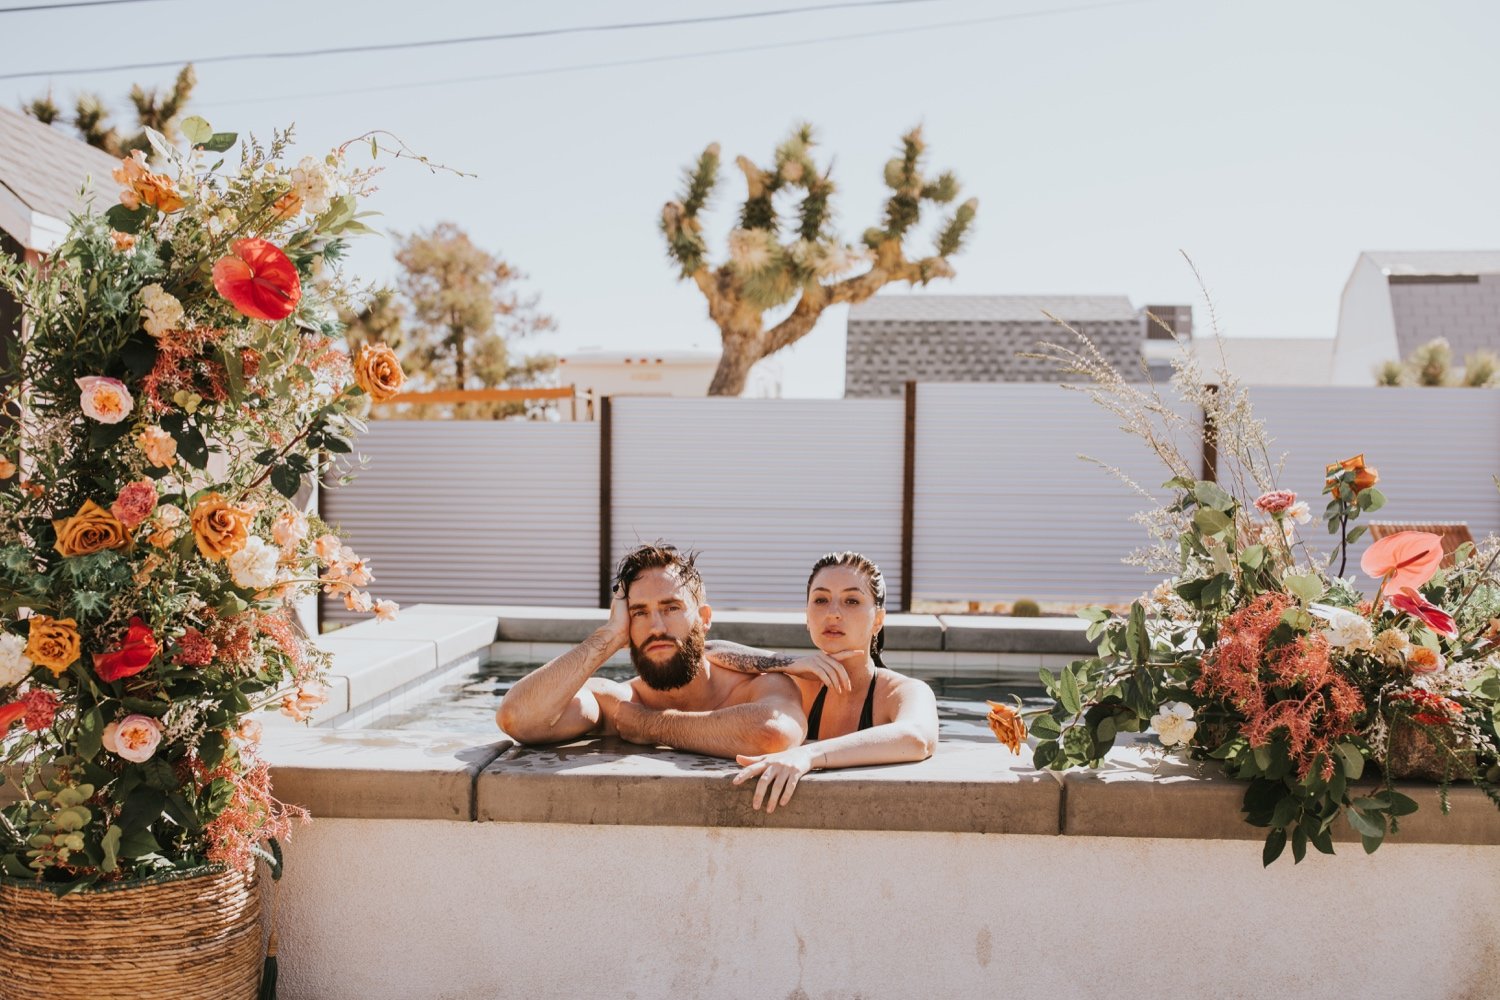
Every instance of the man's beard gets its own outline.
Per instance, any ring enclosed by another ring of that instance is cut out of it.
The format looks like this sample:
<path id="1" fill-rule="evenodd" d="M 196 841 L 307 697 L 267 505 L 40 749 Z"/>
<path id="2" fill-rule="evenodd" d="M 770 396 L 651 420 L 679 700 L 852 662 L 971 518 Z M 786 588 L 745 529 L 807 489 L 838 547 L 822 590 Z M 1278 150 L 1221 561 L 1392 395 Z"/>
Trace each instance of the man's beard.
<path id="1" fill-rule="evenodd" d="M 648 637 L 640 647 L 631 642 L 630 654 L 637 673 L 648 686 L 657 691 L 675 690 L 688 684 L 700 674 L 705 642 L 706 630 L 701 623 L 695 623 L 688 635 L 681 640 L 677 640 L 667 635 L 655 635 Z M 671 658 L 664 663 L 652 662 L 643 652 L 644 647 L 659 641 L 669 641 L 675 643 L 676 651 Z"/>

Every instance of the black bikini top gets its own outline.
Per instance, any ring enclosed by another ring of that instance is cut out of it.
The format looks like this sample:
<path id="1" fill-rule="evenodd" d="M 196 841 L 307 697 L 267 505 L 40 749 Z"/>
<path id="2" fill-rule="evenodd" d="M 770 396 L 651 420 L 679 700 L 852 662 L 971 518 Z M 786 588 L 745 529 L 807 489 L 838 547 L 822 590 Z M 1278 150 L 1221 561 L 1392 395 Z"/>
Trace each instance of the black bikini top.
<path id="1" fill-rule="evenodd" d="M 825 684 L 817 694 L 809 714 L 807 740 L 813 741 L 818 739 L 822 712 L 828 689 Z M 873 727 L 873 703 L 877 676 L 879 667 L 873 673 L 863 705 L 856 731 L 862 731 Z"/>

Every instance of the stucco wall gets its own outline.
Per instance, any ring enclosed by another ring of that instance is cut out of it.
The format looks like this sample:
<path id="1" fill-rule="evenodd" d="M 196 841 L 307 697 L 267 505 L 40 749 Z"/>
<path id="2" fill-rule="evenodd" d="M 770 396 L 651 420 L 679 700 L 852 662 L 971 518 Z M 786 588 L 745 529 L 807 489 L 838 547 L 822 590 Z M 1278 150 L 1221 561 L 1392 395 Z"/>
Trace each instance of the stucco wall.
<path id="1" fill-rule="evenodd" d="M 1490 997 L 1500 979 L 1500 847 L 1389 844 L 1368 858 L 1356 846 L 1263 871 L 1254 842 L 1108 838 L 324 819 L 299 832 L 288 848 L 288 875 L 279 888 L 282 1000 L 461 998 L 786 998 L 790 1000 L 1029 996 L 1162 1000 L 1180 997 Z"/>

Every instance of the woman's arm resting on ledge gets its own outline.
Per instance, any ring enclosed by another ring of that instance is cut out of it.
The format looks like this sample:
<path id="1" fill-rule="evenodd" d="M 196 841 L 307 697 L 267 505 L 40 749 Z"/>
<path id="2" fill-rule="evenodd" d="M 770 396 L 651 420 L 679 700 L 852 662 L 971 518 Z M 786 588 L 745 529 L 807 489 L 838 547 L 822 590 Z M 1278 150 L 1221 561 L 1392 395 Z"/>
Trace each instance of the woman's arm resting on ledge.
<path id="1" fill-rule="evenodd" d="M 753 700 L 729 707 L 708 711 L 655 710 L 633 703 L 621 703 L 614 720 L 622 739 L 645 745 L 661 745 L 731 759 L 743 753 L 769 753 L 795 746 L 806 736 L 806 721 L 795 684 L 788 679 L 772 675 L 754 679 L 746 684 L 746 692 Z"/>
<path id="2" fill-rule="evenodd" d="M 771 754 L 738 756 L 737 761 L 743 768 L 732 782 L 737 785 L 758 777 L 752 807 L 758 810 L 764 800 L 768 813 L 789 802 L 800 778 L 810 770 L 920 761 L 930 756 L 937 747 L 938 729 L 935 697 L 929 685 L 912 678 L 902 678 L 892 696 L 895 700 L 895 717 L 891 722 L 860 731 Z"/>

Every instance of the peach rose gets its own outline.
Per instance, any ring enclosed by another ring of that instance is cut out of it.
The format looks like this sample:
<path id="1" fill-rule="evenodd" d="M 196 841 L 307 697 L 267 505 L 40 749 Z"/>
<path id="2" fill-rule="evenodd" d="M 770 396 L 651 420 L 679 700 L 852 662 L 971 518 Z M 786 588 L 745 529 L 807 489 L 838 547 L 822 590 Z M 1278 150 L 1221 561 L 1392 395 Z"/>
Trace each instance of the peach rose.
<path id="1" fill-rule="evenodd" d="M 128 531 L 119 520 L 92 500 L 87 500 L 74 516 L 52 522 L 56 535 L 55 549 L 65 558 L 89 554 L 103 550 L 124 548 L 129 542 Z"/>
<path id="2" fill-rule="evenodd" d="M 29 631 L 24 655 L 35 664 L 44 667 L 57 676 L 61 675 L 81 656 L 81 643 L 75 620 L 71 618 L 55 619 L 39 613 L 28 619 Z"/>
<path id="3" fill-rule="evenodd" d="M 115 749 L 111 751 L 123 759 L 137 763 L 143 763 L 153 756 L 162 739 L 162 731 L 156 720 L 148 716 L 133 713 L 120 720 L 113 734 Z"/>
<path id="4" fill-rule="evenodd" d="M 175 464 L 177 445 L 175 438 L 158 426 L 147 426 L 137 438 L 137 444 L 151 465 L 158 468 L 170 468 Z"/>
<path id="5" fill-rule="evenodd" d="M 391 621 L 396 619 L 399 611 L 399 606 L 396 602 L 388 600 L 380 600 L 375 602 L 373 610 L 378 621 Z"/>
<path id="6" fill-rule="evenodd" d="M 1021 743 L 1026 737 L 1026 725 L 1014 708 L 1003 703 L 988 701 L 990 709 L 986 720 L 999 742 L 1013 753 L 1019 753 Z"/>
<path id="7" fill-rule="evenodd" d="M 217 492 L 207 494 L 197 504 L 191 514 L 190 521 L 199 552 L 206 558 L 215 561 L 225 559 L 241 550 L 247 542 L 249 525 L 253 516 L 251 512 L 234 507 Z"/>
<path id="8" fill-rule="evenodd" d="M 134 402 L 126 386 L 120 380 L 104 376 L 85 376 L 74 380 L 81 390 L 80 406 L 86 416 L 103 424 L 115 424 L 124 420 L 132 411 Z"/>
<path id="9" fill-rule="evenodd" d="M 15 475 L 17 471 L 17 466 L 8 457 L 0 456 L 0 480 L 8 479 Z"/>
<path id="10" fill-rule="evenodd" d="M 290 552 L 296 549 L 308 536 L 309 526 L 306 516 L 299 511 L 292 508 L 286 508 L 278 515 L 272 526 L 272 538 L 284 552 Z"/>
<path id="11" fill-rule="evenodd" d="M 168 505 L 158 508 L 150 523 L 154 530 L 147 536 L 147 541 L 156 548 L 165 550 L 175 542 L 178 536 L 178 529 L 187 515 L 178 507 Z"/>
<path id="12" fill-rule="evenodd" d="M 399 393 L 406 378 L 399 361 L 393 351 L 384 344 L 377 345 L 363 344 L 354 362 L 354 377 L 356 382 L 373 401 L 380 402 L 393 398 Z"/>
<path id="13" fill-rule="evenodd" d="M 136 244 L 136 237 L 131 234 L 119 231 L 111 231 L 111 237 L 114 249 L 121 252 L 126 252 L 134 248 Z"/>

